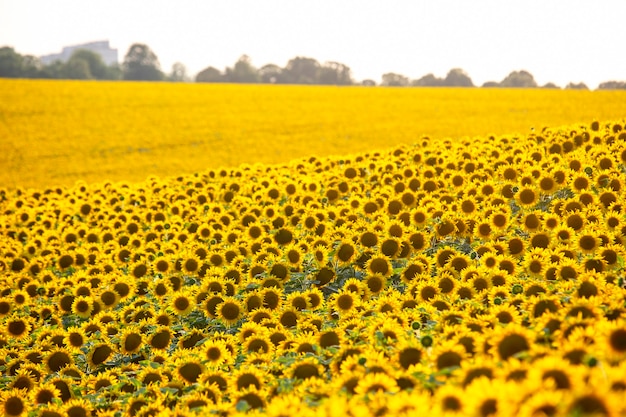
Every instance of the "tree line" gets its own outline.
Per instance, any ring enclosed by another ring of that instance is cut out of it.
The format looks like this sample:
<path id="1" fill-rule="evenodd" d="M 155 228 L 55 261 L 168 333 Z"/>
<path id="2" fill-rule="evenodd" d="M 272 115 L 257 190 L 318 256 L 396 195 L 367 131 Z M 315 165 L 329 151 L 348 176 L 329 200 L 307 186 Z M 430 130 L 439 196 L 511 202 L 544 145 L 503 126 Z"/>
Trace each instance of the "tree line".
<path id="1" fill-rule="evenodd" d="M 290 59 L 284 68 L 271 63 L 258 68 L 254 67 L 247 55 L 241 56 L 234 65 L 223 70 L 210 66 L 202 70 L 192 78 L 187 72 L 185 65 L 179 62 L 175 63 L 169 73 L 163 72 L 156 54 L 146 44 L 134 43 L 128 50 L 121 65 L 106 65 L 99 54 L 85 49 L 76 50 L 66 62 L 58 61 L 44 66 L 36 56 L 18 54 L 11 46 L 0 47 L 0 77 L 13 78 L 82 79 L 109 80 L 131 80 L 218 83 L 312 84 L 327 85 L 377 85 L 376 81 L 369 79 L 358 82 L 353 79 L 350 67 L 342 63 L 330 61 L 322 64 L 312 58 L 301 56 Z M 443 79 L 430 73 L 414 80 L 401 74 L 391 72 L 383 74 L 380 85 L 402 87 L 476 87 L 469 75 L 461 68 L 452 68 Z M 481 87 L 546 88 L 560 88 L 552 82 L 539 86 L 527 70 L 512 71 L 501 81 L 491 81 L 484 83 Z M 626 81 L 608 81 L 600 84 L 597 89 L 626 89 Z M 589 89 L 585 83 L 568 83 L 565 89 Z"/>

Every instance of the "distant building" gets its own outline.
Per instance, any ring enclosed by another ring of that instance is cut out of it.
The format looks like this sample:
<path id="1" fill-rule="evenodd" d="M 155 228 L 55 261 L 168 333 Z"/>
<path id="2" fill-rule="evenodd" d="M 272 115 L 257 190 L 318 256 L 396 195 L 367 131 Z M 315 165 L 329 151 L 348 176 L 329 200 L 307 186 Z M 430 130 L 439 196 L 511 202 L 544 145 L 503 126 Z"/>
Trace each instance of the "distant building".
<path id="1" fill-rule="evenodd" d="M 74 51 L 81 49 L 88 50 L 99 54 L 106 65 L 118 64 L 118 50 L 110 47 L 108 39 L 104 41 L 98 41 L 77 45 L 64 47 L 61 53 L 45 55 L 40 57 L 42 64 L 48 65 L 57 60 L 64 62 L 68 61 Z"/>

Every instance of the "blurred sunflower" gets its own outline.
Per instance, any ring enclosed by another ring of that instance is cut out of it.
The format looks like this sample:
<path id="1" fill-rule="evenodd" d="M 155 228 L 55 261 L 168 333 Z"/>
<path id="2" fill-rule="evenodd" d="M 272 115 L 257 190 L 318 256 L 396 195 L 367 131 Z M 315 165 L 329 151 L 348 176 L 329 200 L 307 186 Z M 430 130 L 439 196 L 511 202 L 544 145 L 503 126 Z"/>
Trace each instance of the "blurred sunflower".
<path id="1" fill-rule="evenodd" d="M 10 389 L 0 393 L 0 408 L 5 416 L 9 417 L 27 415 L 31 407 L 30 406 L 26 399 L 24 390 Z"/>
<path id="2" fill-rule="evenodd" d="M 384 393 L 395 393 L 399 391 L 399 388 L 394 378 L 384 373 L 368 373 L 361 378 L 354 389 L 355 394 L 362 396 L 369 394 L 374 394 L 379 392 Z"/>

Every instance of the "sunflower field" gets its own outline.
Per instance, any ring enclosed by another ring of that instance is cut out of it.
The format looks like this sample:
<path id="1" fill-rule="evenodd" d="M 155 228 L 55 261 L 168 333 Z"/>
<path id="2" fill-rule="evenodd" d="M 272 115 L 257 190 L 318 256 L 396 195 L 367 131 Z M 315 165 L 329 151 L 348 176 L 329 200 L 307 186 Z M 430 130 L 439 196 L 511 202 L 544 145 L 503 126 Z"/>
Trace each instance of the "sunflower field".
<path id="1" fill-rule="evenodd" d="M 98 176 L 68 185 L 24 184 L 0 187 L 0 414 L 11 416 L 415 416 L 621 416 L 626 414 L 626 206 L 626 119 L 592 118 L 514 133 L 489 134 L 479 125 L 468 131 L 364 143 L 372 149 L 294 156 L 282 162 L 226 164 L 189 173 L 127 181 Z M 276 148 L 259 144 L 254 152 L 274 154 Z M 103 157 L 84 155 L 84 168 Z M 502 127 L 515 117 L 501 112 Z M 453 126 L 453 119 L 441 119 L 432 123 Z M 247 145 L 234 141 L 233 150 Z M 2 136 L 3 146 L 14 143 Z"/>

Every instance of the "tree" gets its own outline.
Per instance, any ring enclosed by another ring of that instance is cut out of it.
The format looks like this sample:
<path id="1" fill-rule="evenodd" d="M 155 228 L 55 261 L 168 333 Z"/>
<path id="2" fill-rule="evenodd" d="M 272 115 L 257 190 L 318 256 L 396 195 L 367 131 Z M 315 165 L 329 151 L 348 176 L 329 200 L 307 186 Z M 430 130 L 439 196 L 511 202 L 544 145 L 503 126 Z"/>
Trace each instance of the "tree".
<path id="1" fill-rule="evenodd" d="M 513 71 L 500 83 L 500 87 L 526 88 L 533 88 L 537 87 L 537 83 L 535 81 L 533 76 L 528 72 L 524 70 L 519 71 Z"/>
<path id="2" fill-rule="evenodd" d="M 84 64 L 76 63 L 82 61 L 87 65 L 88 78 L 103 79 L 107 78 L 107 67 L 100 55 L 92 51 L 84 49 L 80 49 L 73 52 L 66 64 L 68 68 L 70 67 L 77 68 Z M 69 78 L 75 78 L 74 76 Z"/>
<path id="3" fill-rule="evenodd" d="M 179 62 L 173 63 L 172 69 L 168 77 L 168 81 L 179 82 L 183 82 L 188 80 L 187 71 L 185 65 Z"/>
<path id="4" fill-rule="evenodd" d="M 551 82 L 549 82 L 547 83 L 540 88 L 549 89 L 557 89 L 561 88 L 559 87 L 555 84 Z"/>
<path id="5" fill-rule="evenodd" d="M 0 48 L 0 77 L 15 78 L 34 78 L 38 77 L 41 66 L 39 59 L 31 55 L 22 55 L 18 53 L 11 47 L 6 46 Z"/>
<path id="6" fill-rule="evenodd" d="M 226 68 L 225 77 L 227 81 L 237 83 L 257 83 L 259 80 L 259 76 L 257 70 L 252 66 L 250 58 L 246 55 L 242 55 L 235 64 L 233 68 Z"/>
<path id="7" fill-rule="evenodd" d="M 23 57 L 12 48 L 7 46 L 0 48 L 0 77 L 15 78 L 22 76 L 22 69 Z"/>
<path id="8" fill-rule="evenodd" d="M 589 90 L 588 86 L 583 82 L 577 83 L 576 83 L 571 82 L 566 85 L 565 89 L 587 90 Z"/>
<path id="9" fill-rule="evenodd" d="M 371 87 L 372 86 L 376 86 L 376 82 L 374 80 L 370 79 L 365 79 L 361 81 L 361 85 L 363 86 L 367 86 Z"/>
<path id="10" fill-rule="evenodd" d="M 599 84 L 598 89 L 601 90 L 609 90 L 622 89 L 626 89 L 626 82 L 624 81 L 607 81 Z"/>
<path id="11" fill-rule="evenodd" d="M 195 81 L 198 82 L 205 82 L 209 83 L 222 82 L 224 81 L 222 72 L 214 67 L 210 66 L 199 72 L 196 76 Z"/>
<path id="12" fill-rule="evenodd" d="M 123 64 L 123 78 L 126 80 L 148 80 L 155 81 L 163 79 L 163 74 L 160 69 L 160 65 L 156 55 L 146 44 L 136 44 L 131 45 L 125 57 Z"/>
<path id="13" fill-rule="evenodd" d="M 489 88 L 500 87 L 500 85 L 498 82 L 492 81 L 488 81 L 484 83 L 483 83 L 482 87 L 485 88 Z"/>
<path id="14" fill-rule="evenodd" d="M 435 87 L 442 86 L 445 81 L 435 76 L 431 72 L 430 74 L 425 75 L 419 79 L 411 81 L 411 86 L 428 87 Z"/>
<path id="15" fill-rule="evenodd" d="M 458 68 L 454 68 L 449 71 L 446 77 L 443 81 L 443 86 L 464 87 L 473 87 L 474 85 L 471 79 L 462 69 Z"/>
<path id="16" fill-rule="evenodd" d="M 297 57 L 290 60 L 287 64 L 284 71 L 285 77 L 285 82 L 297 84 L 318 84 L 319 78 L 320 64 L 314 58 Z"/>
<path id="17" fill-rule="evenodd" d="M 334 85 L 350 85 L 353 83 L 351 75 L 351 69 L 346 65 L 341 63 L 335 62 L 327 62 L 320 68 L 319 75 L 319 81 L 321 84 Z"/>
<path id="18" fill-rule="evenodd" d="M 62 74 L 62 78 L 82 80 L 91 79 L 95 78 L 90 71 L 89 63 L 85 59 L 79 58 L 71 58 L 65 63 Z"/>
<path id="19" fill-rule="evenodd" d="M 396 73 L 385 73 L 382 77 L 382 81 L 381 85 L 386 86 L 409 86 L 409 81 L 407 77 Z"/>
<path id="20" fill-rule="evenodd" d="M 275 64 L 266 64 L 258 70 L 260 82 L 273 84 L 278 83 L 284 83 L 284 78 L 283 69 Z"/>

